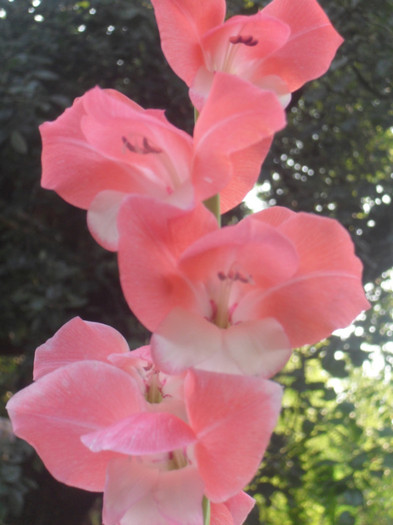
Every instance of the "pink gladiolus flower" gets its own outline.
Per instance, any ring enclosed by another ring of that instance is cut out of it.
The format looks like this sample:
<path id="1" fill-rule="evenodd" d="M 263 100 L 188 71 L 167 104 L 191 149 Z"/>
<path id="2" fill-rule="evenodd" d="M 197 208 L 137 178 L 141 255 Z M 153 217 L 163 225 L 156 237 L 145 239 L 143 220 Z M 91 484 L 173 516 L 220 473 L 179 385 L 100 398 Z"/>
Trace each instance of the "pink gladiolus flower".
<path id="1" fill-rule="evenodd" d="M 333 27 L 316 0 L 275 0 L 254 16 L 235 16 L 224 22 L 226 8 L 225 0 L 211 0 L 207 2 L 192 0 L 152 0 L 160 33 L 162 49 L 173 70 L 190 88 L 190 97 L 196 107 L 200 110 L 209 93 L 215 73 L 221 71 L 236 75 L 264 89 L 273 89 L 285 105 L 289 102 L 291 93 L 301 87 L 304 83 L 320 76 L 327 71 L 337 49 L 343 40 Z"/>
<path id="2" fill-rule="evenodd" d="M 192 371 L 176 376 L 169 376 L 159 371 L 151 362 L 149 346 L 130 352 L 123 337 L 110 327 L 76 318 L 66 324 L 36 352 L 34 371 L 35 382 L 12 397 L 7 406 L 15 433 L 35 447 L 50 472 L 61 482 L 87 490 L 104 492 L 103 520 L 105 525 L 157 524 L 162 525 L 203 525 L 202 506 L 203 494 L 212 502 L 213 524 L 222 525 L 222 515 L 229 515 L 234 525 L 240 525 L 252 506 L 249 497 L 239 492 L 255 474 L 277 419 L 280 407 L 281 387 L 274 383 L 256 378 Z"/>
<path id="3" fill-rule="evenodd" d="M 210 525 L 242 525 L 255 504 L 255 500 L 246 493 L 242 492 L 231 498 L 225 502 L 220 504 L 214 503 L 211 506 L 211 516 Z"/>
<path id="4" fill-rule="evenodd" d="M 88 210 L 88 226 L 96 241 L 108 250 L 117 250 L 117 214 L 124 196 L 135 193 L 148 195 L 186 209 L 193 207 L 195 203 L 222 191 L 222 211 L 226 211 L 240 202 L 256 181 L 274 133 L 285 125 L 285 115 L 276 97 L 269 91 L 263 92 L 244 82 L 229 75 L 217 75 L 212 88 L 211 99 L 201 114 L 195 127 L 193 138 L 169 123 L 161 110 L 145 110 L 116 91 L 95 88 L 80 98 L 55 121 L 43 124 L 40 129 L 43 143 L 42 163 L 43 167 L 42 187 L 54 190 L 69 203 Z"/>
<path id="5" fill-rule="evenodd" d="M 362 264 L 354 254 L 353 244 L 345 229 L 335 220 L 305 213 L 296 213 L 284 208 L 276 207 L 248 216 L 236 225 L 219 229 L 209 224 L 203 235 L 200 231 L 191 235 L 187 225 L 189 220 L 195 223 L 199 215 L 203 224 L 203 211 L 184 212 L 164 204 L 156 205 L 154 216 L 148 213 L 149 205 L 143 197 L 131 197 L 124 204 L 119 217 L 119 264 L 122 287 L 129 305 L 141 322 L 154 332 L 152 340 L 153 357 L 160 368 L 169 373 L 177 373 L 189 367 L 227 373 L 257 374 L 268 378 L 283 367 L 290 355 L 291 348 L 316 342 L 328 336 L 336 329 L 345 327 L 364 309 L 369 307 L 361 283 Z"/>

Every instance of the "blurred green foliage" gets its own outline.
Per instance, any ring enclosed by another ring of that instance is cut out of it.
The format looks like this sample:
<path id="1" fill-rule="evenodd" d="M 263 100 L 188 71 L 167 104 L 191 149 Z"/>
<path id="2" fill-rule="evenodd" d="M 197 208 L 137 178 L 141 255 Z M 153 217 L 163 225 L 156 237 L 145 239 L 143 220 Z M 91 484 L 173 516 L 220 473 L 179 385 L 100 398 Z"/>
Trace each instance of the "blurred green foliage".
<path id="1" fill-rule="evenodd" d="M 288 109 L 288 126 L 277 136 L 261 175 L 260 198 L 264 206 L 276 204 L 335 217 L 349 229 L 364 265 L 366 289 L 373 306 L 342 339 L 336 336 L 311 348 L 300 348 L 278 380 L 286 387 L 282 417 L 259 474 L 250 488 L 259 503 L 247 522 L 251 525 L 367 525 L 377 520 L 382 525 L 393 523 L 391 488 L 393 480 L 392 391 L 392 309 L 393 217 L 391 201 L 393 193 L 392 64 L 393 3 L 389 0 L 379 0 L 377 10 L 366 0 L 325 0 L 320 2 L 345 40 L 328 74 L 295 93 Z M 51 192 L 40 189 L 40 144 L 38 124 L 56 118 L 73 100 L 95 85 L 118 89 L 145 107 L 166 108 L 169 120 L 191 133 L 193 115 L 184 84 L 171 72 L 162 55 L 151 6 L 146 0 L 98 0 L 90 1 L 53 0 L 0 0 L 0 47 L 2 62 L 0 73 L 0 287 L 0 416 L 6 417 L 4 406 L 10 395 L 30 382 L 34 349 L 73 316 L 109 324 L 125 335 L 133 349 L 148 340 L 148 335 L 129 312 L 119 286 L 115 256 L 97 246 L 86 231 L 85 213 L 68 205 Z M 100 497 L 61 485 L 51 478 L 29 446 L 1 433 L 0 495 L 0 525 L 99 525 Z M 253 13 L 268 2 L 228 1 L 230 14 Z M 244 204 L 225 218 L 226 222 L 234 221 L 248 211 Z"/>

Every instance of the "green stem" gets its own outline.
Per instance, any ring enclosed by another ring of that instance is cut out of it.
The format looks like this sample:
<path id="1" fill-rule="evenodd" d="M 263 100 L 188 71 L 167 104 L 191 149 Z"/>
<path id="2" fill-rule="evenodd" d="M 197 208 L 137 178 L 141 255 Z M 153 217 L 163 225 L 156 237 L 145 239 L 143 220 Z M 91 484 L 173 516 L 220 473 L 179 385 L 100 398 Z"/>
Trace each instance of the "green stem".
<path id="1" fill-rule="evenodd" d="M 219 194 L 217 194 L 209 198 L 204 201 L 204 205 L 213 213 L 216 218 L 219 225 L 220 227 L 221 225 L 220 202 L 220 198 Z"/>
<path id="2" fill-rule="evenodd" d="M 218 194 L 204 201 L 204 205 L 214 214 L 217 220 L 219 226 L 221 226 L 220 203 L 219 194 Z M 203 495 L 202 507 L 203 511 L 204 525 L 210 525 L 211 511 L 210 501 Z M 195 107 L 194 110 L 194 121 L 196 124 L 197 118 L 198 120 L 199 113 Z"/>
<path id="3" fill-rule="evenodd" d="M 211 515 L 210 502 L 204 495 L 202 505 L 203 509 L 204 525 L 210 525 L 210 517 Z"/>
<path id="4" fill-rule="evenodd" d="M 217 194 L 205 200 L 204 203 L 207 209 L 213 213 L 217 220 L 219 227 L 221 227 L 220 201 L 220 197 L 219 194 Z M 199 116 L 199 113 L 195 107 L 194 108 L 194 122 L 196 123 L 197 120 Z"/>

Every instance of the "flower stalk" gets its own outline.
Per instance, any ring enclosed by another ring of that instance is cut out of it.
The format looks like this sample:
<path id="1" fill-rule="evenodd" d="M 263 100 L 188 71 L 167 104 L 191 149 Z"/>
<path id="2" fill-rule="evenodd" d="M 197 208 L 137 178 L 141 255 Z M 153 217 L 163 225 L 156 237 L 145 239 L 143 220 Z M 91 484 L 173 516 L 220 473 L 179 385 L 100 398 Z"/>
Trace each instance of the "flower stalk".
<path id="1" fill-rule="evenodd" d="M 216 218 L 218 223 L 219 227 L 221 227 L 221 223 L 220 204 L 220 198 L 219 194 L 218 194 L 209 198 L 204 201 L 204 204 L 209 211 L 211 211 Z"/>
<path id="2" fill-rule="evenodd" d="M 204 495 L 202 504 L 203 508 L 204 524 L 205 525 L 210 525 L 211 509 L 211 507 L 210 502 Z"/>

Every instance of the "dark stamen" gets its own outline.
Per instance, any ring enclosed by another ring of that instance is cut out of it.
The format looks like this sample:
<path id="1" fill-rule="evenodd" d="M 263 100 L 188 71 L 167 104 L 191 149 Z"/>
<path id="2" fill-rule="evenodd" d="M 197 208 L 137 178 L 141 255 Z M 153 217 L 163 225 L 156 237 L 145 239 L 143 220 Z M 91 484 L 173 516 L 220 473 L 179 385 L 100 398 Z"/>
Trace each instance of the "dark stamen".
<path id="1" fill-rule="evenodd" d="M 122 139 L 122 141 L 126 148 L 133 152 L 136 152 L 136 150 L 134 146 L 128 141 L 126 137 L 123 136 Z"/>
<path id="2" fill-rule="evenodd" d="M 237 271 L 235 278 L 237 280 L 238 280 L 243 283 L 249 283 L 249 279 L 248 278 L 243 276 L 238 272 Z"/>
<path id="3" fill-rule="evenodd" d="M 126 137 L 122 136 L 122 141 L 126 148 L 130 151 L 139 154 L 147 154 L 152 153 L 157 154 L 162 152 L 162 150 L 153 146 L 149 144 L 148 139 L 144 136 L 143 141 L 142 147 L 139 147 L 130 143 Z"/>
<path id="4" fill-rule="evenodd" d="M 238 271 L 234 272 L 235 271 L 231 270 L 226 274 L 222 271 L 217 272 L 217 276 L 220 281 L 224 281 L 228 279 L 232 281 L 240 281 L 240 282 L 245 284 L 250 283 L 252 283 L 252 277 L 250 276 L 246 277 L 243 275 Z"/>
<path id="5" fill-rule="evenodd" d="M 229 42 L 233 44 L 243 44 L 247 46 L 252 47 L 256 46 L 258 44 L 258 40 L 254 39 L 252 35 L 243 36 L 241 35 L 236 35 L 238 36 L 233 36 L 229 38 Z"/>
<path id="6" fill-rule="evenodd" d="M 143 148 L 144 148 L 143 152 L 144 154 L 151 153 L 157 153 L 157 154 L 162 152 L 162 150 L 158 148 L 156 148 L 150 145 L 147 138 L 145 136 L 143 139 Z"/>

